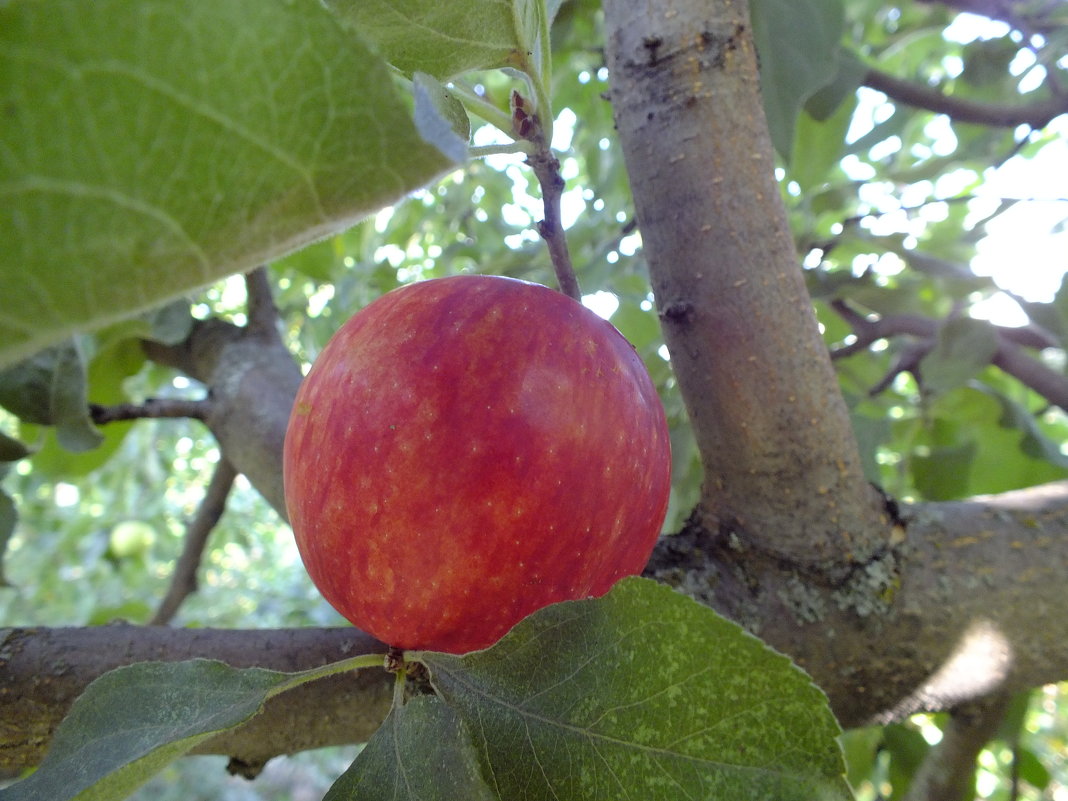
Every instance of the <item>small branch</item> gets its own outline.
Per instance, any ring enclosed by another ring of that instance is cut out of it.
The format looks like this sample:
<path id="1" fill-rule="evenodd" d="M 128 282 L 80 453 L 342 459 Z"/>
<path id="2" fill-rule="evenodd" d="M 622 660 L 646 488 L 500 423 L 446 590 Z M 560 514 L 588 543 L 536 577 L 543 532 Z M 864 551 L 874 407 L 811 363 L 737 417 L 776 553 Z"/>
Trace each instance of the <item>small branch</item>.
<path id="1" fill-rule="evenodd" d="M 1061 346 L 1051 335 L 1036 327 L 1015 328 L 1000 326 L 992 326 L 998 341 L 998 348 L 991 363 L 1032 389 L 1051 403 L 1068 411 L 1068 378 L 1021 351 L 1022 347 L 1041 349 Z M 867 348 L 877 340 L 909 335 L 930 342 L 938 335 L 939 321 L 917 315 L 889 315 L 875 319 L 869 319 L 855 311 L 839 298 L 829 305 L 852 327 L 856 340 L 831 351 L 832 360 L 847 357 Z M 888 384 L 885 379 L 876 386 L 884 389 Z M 896 370 L 896 374 L 906 367 Z"/>
<path id="2" fill-rule="evenodd" d="M 177 562 L 168 591 L 149 625 L 167 625 L 173 618 L 184 599 L 197 590 L 197 573 L 208 538 L 224 513 L 227 498 L 237 476 L 237 470 L 223 457 L 216 466 L 214 473 L 196 515 L 187 528 L 183 550 Z"/>
<path id="3" fill-rule="evenodd" d="M 925 356 L 930 352 L 934 345 L 934 340 L 923 340 L 911 344 L 902 351 L 882 379 L 869 389 L 869 396 L 874 397 L 880 394 L 890 387 L 896 377 L 902 373 L 909 372 L 919 380 L 920 372 L 920 364 Z"/>
<path id="4" fill-rule="evenodd" d="M 981 751 L 995 735 L 1008 707 L 1009 694 L 1000 694 L 953 711 L 943 733 L 943 738 L 937 746 L 929 751 L 914 778 L 908 792 L 904 797 L 905 801 L 968 801 L 973 797 L 976 762 Z"/>
<path id="5" fill-rule="evenodd" d="M 527 102 L 518 92 L 513 92 L 512 99 L 514 131 L 520 139 L 531 142 L 535 149 L 526 160 L 538 179 L 542 191 L 544 219 L 538 223 L 537 230 L 548 248 L 560 290 L 577 301 L 581 301 L 581 290 L 574 272 L 561 219 L 561 201 L 565 183 L 559 171 L 560 163 L 551 151 L 538 115 L 527 110 Z"/>
<path id="6" fill-rule="evenodd" d="M 946 95 L 940 91 L 892 76 L 870 68 L 862 82 L 870 88 L 884 93 L 891 99 L 908 105 L 947 115 L 956 121 L 1001 127 L 1013 127 L 1026 124 L 1038 129 L 1043 128 L 1054 118 L 1068 111 L 1068 98 L 1056 96 L 1047 100 L 1027 105 L 983 103 Z"/>
<path id="7" fill-rule="evenodd" d="M 274 300 L 267 274 L 266 268 L 260 267 L 244 275 L 245 279 L 247 298 L 247 321 L 246 329 L 253 335 L 275 338 L 279 336 L 278 329 L 279 315 Z"/>
<path id="8" fill-rule="evenodd" d="M 198 400 L 155 398 L 148 398 L 141 404 L 127 403 L 108 406 L 90 404 L 89 411 L 93 422 L 98 425 L 114 422 L 150 418 L 186 418 L 204 421 L 208 416 L 212 405 L 210 400 Z"/>

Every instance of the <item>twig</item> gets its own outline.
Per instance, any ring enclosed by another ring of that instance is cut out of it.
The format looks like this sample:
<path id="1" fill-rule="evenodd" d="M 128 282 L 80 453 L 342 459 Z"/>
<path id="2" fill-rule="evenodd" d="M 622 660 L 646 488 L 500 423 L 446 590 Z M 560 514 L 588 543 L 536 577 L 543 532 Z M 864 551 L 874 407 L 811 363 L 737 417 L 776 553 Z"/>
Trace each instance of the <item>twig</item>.
<path id="1" fill-rule="evenodd" d="M 221 458 L 217 465 L 204 497 L 194 518 L 187 527 L 183 550 L 177 562 L 168 591 L 149 624 L 154 625 L 167 625 L 173 618 L 183 601 L 197 589 L 197 572 L 209 535 L 221 518 L 225 510 L 226 501 L 237 475 L 237 471 L 227 459 Z"/>
<path id="2" fill-rule="evenodd" d="M 126 403 L 109 406 L 90 404 L 89 409 L 92 421 L 98 425 L 114 422 L 148 418 L 183 418 L 205 420 L 210 413 L 211 401 L 206 399 L 196 400 L 161 398 L 148 398 L 142 404 Z"/>
<path id="3" fill-rule="evenodd" d="M 1001 127 L 1015 127 L 1024 123 L 1038 129 L 1043 128 L 1054 118 L 1068 111 L 1068 97 L 1056 96 L 1029 105 L 983 103 L 947 95 L 938 90 L 895 77 L 870 68 L 862 80 L 865 86 L 884 93 L 893 100 L 912 106 L 947 115 L 955 121 Z"/>
<path id="4" fill-rule="evenodd" d="M 1040 349 L 1062 346 L 1053 336 L 1039 327 L 1016 328 L 992 325 L 999 346 L 990 362 L 1033 390 L 1051 403 L 1068 411 L 1068 378 L 1028 355 L 1021 348 L 1026 347 Z M 856 339 L 848 345 L 831 350 L 832 359 L 847 357 L 865 349 L 878 340 L 902 336 L 916 336 L 931 346 L 938 333 L 940 322 L 920 315 L 891 315 L 869 320 L 838 298 L 829 305 L 852 327 Z M 889 380 L 908 367 L 900 362 L 895 365 Z M 876 394 L 890 384 L 886 377 L 871 391 Z"/>
<path id="5" fill-rule="evenodd" d="M 527 110 L 527 101 L 517 92 L 513 92 L 512 98 L 513 118 L 513 128 L 518 138 L 531 142 L 535 147 L 534 152 L 527 157 L 526 162 L 531 167 L 541 186 L 544 219 L 537 224 L 537 230 L 547 246 L 561 292 L 581 302 L 581 290 L 574 272 L 561 219 L 561 199 L 566 184 L 560 173 L 560 163 L 549 148 L 539 116 Z"/>

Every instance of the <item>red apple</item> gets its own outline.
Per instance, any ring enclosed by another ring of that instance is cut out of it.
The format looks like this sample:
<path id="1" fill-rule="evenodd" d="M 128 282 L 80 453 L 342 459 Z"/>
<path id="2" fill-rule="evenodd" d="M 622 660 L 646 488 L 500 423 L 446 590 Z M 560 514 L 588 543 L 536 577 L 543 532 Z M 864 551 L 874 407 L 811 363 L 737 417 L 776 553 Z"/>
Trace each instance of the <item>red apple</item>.
<path id="1" fill-rule="evenodd" d="M 394 647 L 461 653 L 490 646 L 526 615 L 554 602 L 603 595 L 620 578 L 643 570 L 665 517 L 670 481 L 670 447 L 664 411 L 639 355 L 616 329 L 574 300 L 543 286 L 500 277 L 458 276 L 408 285 L 382 296 L 346 322 L 322 351 L 297 395 L 283 450 L 287 510 L 306 569 L 325 598 L 353 624 Z"/>

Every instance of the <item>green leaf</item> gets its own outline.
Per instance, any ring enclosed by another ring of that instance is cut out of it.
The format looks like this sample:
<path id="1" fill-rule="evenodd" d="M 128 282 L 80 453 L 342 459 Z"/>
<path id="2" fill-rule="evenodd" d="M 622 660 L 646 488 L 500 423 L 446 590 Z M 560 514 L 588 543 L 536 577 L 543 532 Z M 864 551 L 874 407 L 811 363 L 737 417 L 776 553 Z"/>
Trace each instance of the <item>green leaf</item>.
<path id="1" fill-rule="evenodd" d="M 403 706 L 393 709 L 350 767 L 329 790 L 322 801 L 437 801 L 492 801 L 497 798 L 482 778 L 477 756 L 466 727 L 461 718 L 435 695 L 416 696 Z"/>
<path id="2" fill-rule="evenodd" d="M 843 32 L 844 16 L 841 0 L 753 0 L 750 5 L 754 36 L 760 59 L 761 84 L 766 116 L 774 145 L 785 160 L 793 153 L 794 128 L 798 113 L 808 98 L 831 81 L 838 72 L 839 41 Z"/>
<path id="3" fill-rule="evenodd" d="M 462 716 L 475 736 L 487 778 L 501 798 L 593 800 L 633 797 L 652 801 L 684 798 L 723 799 L 775 798 L 779 801 L 848 798 L 837 726 L 823 695 L 797 667 L 734 624 L 673 590 L 645 579 L 625 579 L 603 598 L 552 605 L 527 618 L 493 648 L 460 657 L 434 653 L 410 654 L 428 666 L 433 686 Z"/>
<path id="4" fill-rule="evenodd" d="M 385 63 L 318 0 L 173 0 L 166 2 L 135 0 L 14 0 L 0 5 L 0 104 L 4 117 L 4 146 L 0 151 L 0 293 L 5 299 L 0 321 L 0 364 L 10 364 L 76 331 L 129 316 L 232 273 L 245 271 L 345 227 L 433 179 L 455 164 L 418 134 L 406 100 Z"/>
<path id="5" fill-rule="evenodd" d="M 139 663 L 106 673 L 89 685 L 55 733 L 50 750 L 36 772 L 26 779 L 0 791 L 0 801 L 64 801 L 68 799 L 111 801 L 124 797 L 161 768 L 213 734 L 233 728 L 257 713 L 266 699 L 292 683 L 293 675 L 258 669 L 234 669 L 218 661 L 196 660 L 173 663 Z"/>
<path id="6" fill-rule="evenodd" d="M 91 450 L 100 444 L 104 438 L 90 420 L 87 393 L 87 367 L 79 339 L 73 338 L 71 347 L 59 348 L 54 374 L 55 379 L 51 387 L 51 407 L 57 440 L 62 447 L 70 451 L 79 452 Z"/>
<path id="7" fill-rule="evenodd" d="M 20 363 L 0 372 L 0 404 L 26 422 L 55 426 L 57 440 L 64 449 L 77 452 L 89 450 L 101 443 L 103 437 L 90 421 L 87 394 L 87 369 L 82 349 L 77 338 L 66 343 L 47 349 Z"/>
<path id="8" fill-rule="evenodd" d="M 990 363 L 998 349 L 997 336 L 991 324 L 983 320 L 964 317 L 949 321 L 940 328 L 935 346 L 921 361 L 920 368 L 924 389 L 934 394 L 943 394 L 964 384 Z"/>
<path id="9" fill-rule="evenodd" d="M 470 134 L 470 121 L 461 102 L 430 75 L 418 71 L 413 77 L 414 115 L 415 124 L 421 136 L 454 162 L 461 163 L 468 159 L 467 145 Z"/>
<path id="10" fill-rule="evenodd" d="M 350 21 L 387 61 L 405 73 L 424 72 L 444 81 L 467 71 L 508 66 L 519 66 L 525 63 L 527 40 L 517 28 L 517 16 L 513 7 L 525 0 L 466 0 L 444 3 L 439 0 L 327 0 L 327 5 L 342 18 Z"/>

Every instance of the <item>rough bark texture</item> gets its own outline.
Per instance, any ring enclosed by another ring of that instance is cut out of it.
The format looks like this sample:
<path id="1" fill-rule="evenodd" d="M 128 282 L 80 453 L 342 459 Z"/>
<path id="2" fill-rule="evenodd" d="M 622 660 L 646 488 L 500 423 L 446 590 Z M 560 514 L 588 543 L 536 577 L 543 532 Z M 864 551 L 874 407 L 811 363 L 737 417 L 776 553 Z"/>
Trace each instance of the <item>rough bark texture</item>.
<path id="1" fill-rule="evenodd" d="M 666 542 L 646 573 L 680 587 L 745 625 L 804 665 L 829 695 L 835 712 L 846 726 L 924 708 L 944 708 L 1004 686 L 1019 687 L 1061 678 L 1067 661 L 1063 614 L 1036 624 L 1035 610 L 1064 609 L 1061 586 L 1068 569 L 1058 535 L 1065 531 L 1063 486 L 958 504 L 929 504 L 905 510 L 900 521 L 863 480 L 845 406 L 815 319 L 774 180 L 772 151 L 762 108 L 746 2 L 739 0 L 609 0 L 606 9 L 606 53 L 613 87 L 611 94 L 665 336 L 706 469 L 702 500 L 681 540 Z"/>
<path id="2" fill-rule="evenodd" d="M 141 661 L 176 661 L 198 657 L 221 660 L 237 667 L 255 666 L 290 672 L 309 669 L 363 653 L 385 652 L 385 646 L 354 629 L 245 630 L 179 629 L 116 625 L 92 628 L 0 629 L 0 774 L 11 774 L 40 761 L 58 724 L 76 698 L 93 679 L 112 668 Z M 393 676 L 383 669 L 341 674 L 301 686 L 269 701 L 263 713 L 241 728 L 203 743 L 195 752 L 229 755 L 237 764 L 253 770 L 275 755 L 330 745 L 365 741 L 387 714 L 392 696 Z"/>
<path id="3" fill-rule="evenodd" d="M 606 52 L 612 83 L 611 95 L 665 337 L 702 456 L 705 473 L 702 524 L 711 529 L 726 528 L 752 548 L 841 574 L 842 564 L 864 561 L 884 549 L 889 530 L 878 499 L 864 478 L 847 412 L 813 314 L 774 177 L 774 157 L 760 100 L 755 54 L 744 3 L 638 3 L 621 0 L 606 3 Z"/>

